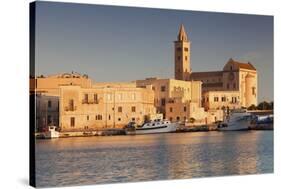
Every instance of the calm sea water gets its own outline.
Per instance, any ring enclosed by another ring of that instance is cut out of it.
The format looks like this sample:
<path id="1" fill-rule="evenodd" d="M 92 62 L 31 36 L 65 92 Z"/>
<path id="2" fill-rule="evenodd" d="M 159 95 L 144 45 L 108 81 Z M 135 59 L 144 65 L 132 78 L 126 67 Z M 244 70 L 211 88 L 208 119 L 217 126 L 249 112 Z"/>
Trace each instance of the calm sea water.
<path id="1" fill-rule="evenodd" d="M 250 174 L 269 173 L 273 172 L 273 131 L 248 131 L 246 132 L 208 132 L 186 133 L 172 133 L 149 135 L 127 136 L 82 137 L 76 138 L 67 138 L 51 140 L 38 140 L 36 143 L 36 178 L 37 186 L 53 186 L 76 185 L 143 181 L 169 179 L 179 179 L 203 177 L 233 175 Z"/>

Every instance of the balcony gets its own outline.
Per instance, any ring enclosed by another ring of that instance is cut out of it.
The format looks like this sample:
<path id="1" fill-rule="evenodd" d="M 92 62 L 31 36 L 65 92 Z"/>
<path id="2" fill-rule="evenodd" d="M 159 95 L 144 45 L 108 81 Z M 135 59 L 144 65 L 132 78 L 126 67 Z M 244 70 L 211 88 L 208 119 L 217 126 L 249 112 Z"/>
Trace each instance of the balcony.
<path id="1" fill-rule="evenodd" d="M 77 109 L 77 107 L 76 106 L 72 107 L 68 107 L 68 106 L 63 109 L 66 111 L 76 111 Z"/>
<path id="2" fill-rule="evenodd" d="M 98 104 L 99 102 L 99 100 L 93 100 L 83 99 L 82 102 L 82 104 Z"/>

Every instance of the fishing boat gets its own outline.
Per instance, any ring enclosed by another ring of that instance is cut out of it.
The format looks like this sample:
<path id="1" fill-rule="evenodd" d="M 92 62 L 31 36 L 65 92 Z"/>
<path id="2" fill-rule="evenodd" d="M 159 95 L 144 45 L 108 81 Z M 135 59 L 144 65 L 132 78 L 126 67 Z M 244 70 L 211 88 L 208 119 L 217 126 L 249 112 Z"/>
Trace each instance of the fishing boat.
<path id="1" fill-rule="evenodd" d="M 178 125 L 178 123 L 173 123 L 170 121 L 166 120 L 156 119 L 157 120 L 150 121 L 145 123 L 140 126 L 137 126 L 134 122 L 130 122 L 125 129 L 126 134 L 129 135 L 149 134 L 162 133 L 176 132 Z"/>
<path id="2" fill-rule="evenodd" d="M 48 126 L 48 131 L 46 131 L 43 135 L 44 138 L 46 139 L 59 138 L 59 133 L 60 132 L 56 131 L 56 126 Z"/>

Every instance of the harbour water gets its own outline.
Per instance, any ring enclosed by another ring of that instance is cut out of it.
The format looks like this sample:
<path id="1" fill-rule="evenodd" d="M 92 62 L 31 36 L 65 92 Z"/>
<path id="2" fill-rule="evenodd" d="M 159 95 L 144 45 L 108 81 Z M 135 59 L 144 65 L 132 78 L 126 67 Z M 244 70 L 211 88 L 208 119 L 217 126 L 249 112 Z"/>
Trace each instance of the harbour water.
<path id="1" fill-rule="evenodd" d="M 64 138 L 48 140 L 36 140 L 36 182 L 37 186 L 58 186 L 128 182 L 170 179 L 180 179 L 217 176 L 252 174 L 269 173 L 273 173 L 273 131 L 249 131 L 241 132 L 203 132 L 181 133 L 172 133 L 145 135 L 127 136 L 80 137 L 70 138 Z"/>

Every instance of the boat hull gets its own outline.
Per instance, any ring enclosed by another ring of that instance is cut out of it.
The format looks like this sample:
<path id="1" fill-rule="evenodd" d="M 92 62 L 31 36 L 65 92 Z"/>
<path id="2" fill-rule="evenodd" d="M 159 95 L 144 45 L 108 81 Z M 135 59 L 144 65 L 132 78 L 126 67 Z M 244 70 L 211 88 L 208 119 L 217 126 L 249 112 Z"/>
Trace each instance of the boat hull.
<path id="1" fill-rule="evenodd" d="M 173 123 L 173 124 L 166 125 L 155 128 L 137 128 L 133 130 L 126 130 L 126 134 L 129 135 L 134 135 L 151 134 L 164 133 L 175 132 L 177 129 L 177 124 Z"/>
<path id="2" fill-rule="evenodd" d="M 240 122 L 228 124 L 226 125 L 228 126 L 224 127 L 218 128 L 218 131 L 242 131 L 249 130 L 249 125 L 250 125 L 249 121 L 242 121 Z"/>
<path id="3" fill-rule="evenodd" d="M 46 139 L 59 138 L 59 132 L 55 131 L 50 132 L 52 131 L 50 131 L 45 133 L 44 134 L 44 138 Z"/>

